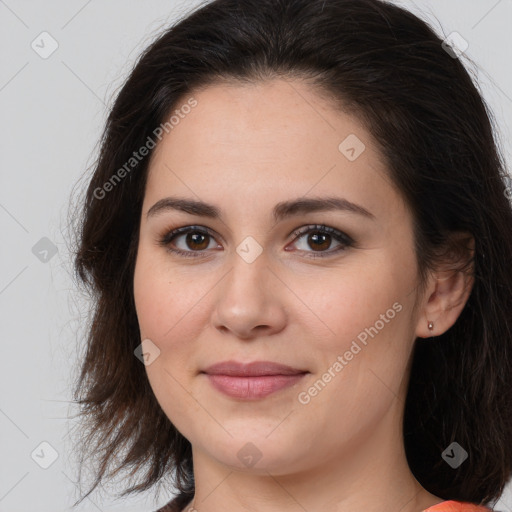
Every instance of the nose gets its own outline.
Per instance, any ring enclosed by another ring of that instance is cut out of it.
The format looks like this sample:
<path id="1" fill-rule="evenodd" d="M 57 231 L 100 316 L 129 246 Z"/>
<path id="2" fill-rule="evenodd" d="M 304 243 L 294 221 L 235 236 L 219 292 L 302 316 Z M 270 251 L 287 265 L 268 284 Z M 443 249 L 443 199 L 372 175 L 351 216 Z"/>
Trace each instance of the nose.
<path id="1" fill-rule="evenodd" d="M 233 254 L 233 264 L 231 269 L 215 289 L 215 303 L 212 314 L 212 321 L 215 328 L 224 333 L 230 333 L 238 338 L 251 339 L 260 336 L 266 336 L 280 332 L 285 326 L 288 319 L 284 302 L 285 298 L 284 283 L 275 275 L 275 271 L 270 268 L 264 251 L 257 259 L 251 262 L 246 261 L 238 254 Z"/>

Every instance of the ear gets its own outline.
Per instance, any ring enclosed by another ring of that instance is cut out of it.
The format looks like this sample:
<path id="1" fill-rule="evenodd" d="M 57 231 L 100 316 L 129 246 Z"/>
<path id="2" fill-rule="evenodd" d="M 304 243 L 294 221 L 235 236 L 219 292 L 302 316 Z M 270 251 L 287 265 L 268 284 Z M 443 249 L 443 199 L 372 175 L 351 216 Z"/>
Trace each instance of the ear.
<path id="1" fill-rule="evenodd" d="M 416 330 L 416 337 L 426 338 L 441 335 L 454 325 L 469 298 L 474 282 L 474 258 L 475 244 L 473 236 L 468 233 L 459 232 L 453 235 L 453 249 L 444 257 L 434 273 L 430 277 L 423 299 L 423 304 L 419 314 Z M 433 322 L 433 330 L 428 329 L 429 322 Z"/>

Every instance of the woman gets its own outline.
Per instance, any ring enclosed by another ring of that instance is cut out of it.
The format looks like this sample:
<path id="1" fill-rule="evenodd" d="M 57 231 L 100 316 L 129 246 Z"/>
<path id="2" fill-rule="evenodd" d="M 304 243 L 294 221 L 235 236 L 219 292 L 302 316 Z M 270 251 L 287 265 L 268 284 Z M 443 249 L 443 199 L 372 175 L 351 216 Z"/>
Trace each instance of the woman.
<path id="1" fill-rule="evenodd" d="M 448 46 L 422 21 L 402 8 L 376 0 L 213 0 L 178 23 L 145 50 L 116 99 L 106 125 L 101 151 L 84 200 L 75 263 L 78 277 L 94 292 L 95 309 L 76 395 L 84 420 L 83 454 L 96 453 L 98 464 L 92 489 L 127 468 L 136 482 L 122 494 L 146 490 L 168 477 L 180 492 L 162 511 L 266 510 L 307 510 L 432 512 L 481 511 L 498 499 L 511 475 L 512 451 L 512 210 L 504 187 L 504 167 L 494 139 L 491 115 L 454 49 Z"/>

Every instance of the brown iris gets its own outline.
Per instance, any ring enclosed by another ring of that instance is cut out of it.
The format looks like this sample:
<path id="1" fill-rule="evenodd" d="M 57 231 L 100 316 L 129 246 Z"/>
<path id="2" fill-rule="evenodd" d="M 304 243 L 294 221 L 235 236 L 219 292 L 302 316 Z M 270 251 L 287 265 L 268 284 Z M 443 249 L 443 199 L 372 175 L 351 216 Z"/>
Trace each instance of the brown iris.
<path id="1" fill-rule="evenodd" d="M 199 233 L 195 232 L 197 233 L 188 233 L 186 236 L 186 241 L 188 247 L 193 248 L 189 244 L 190 241 L 192 244 L 196 244 L 196 249 L 200 250 L 205 249 L 208 247 L 209 243 L 209 234 Z M 198 241 L 202 238 L 202 243 Z"/>
<path id="2" fill-rule="evenodd" d="M 330 239 L 329 241 L 328 239 L 326 243 L 326 237 L 330 237 L 330 235 L 326 234 L 321 234 L 315 233 L 317 234 L 310 234 L 308 237 L 308 243 L 312 241 L 313 241 L 313 243 L 312 247 L 314 250 L 323 249 L 327 249 L 330 245 Z M 322 245 L 318 244 L 318 241 L 321 236 L 323 239 Z M 327 242 L 327 246 L 325 248 L 324 246 Z"/>

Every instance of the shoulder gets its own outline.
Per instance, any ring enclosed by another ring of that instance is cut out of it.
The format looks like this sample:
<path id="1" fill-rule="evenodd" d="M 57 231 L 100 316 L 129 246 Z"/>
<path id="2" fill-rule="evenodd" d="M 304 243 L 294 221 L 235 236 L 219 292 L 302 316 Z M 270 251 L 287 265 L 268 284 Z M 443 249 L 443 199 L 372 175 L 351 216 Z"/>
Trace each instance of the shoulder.
<path id="1" fill-rule="evenodd" d="M 169 504 L 167 504 L 160 508 L 154 512 L 179 512 L 179 510 L 177 508 L 173 507 Z"/>
<path id="2" fill-rule="evenodd" d="M 437 504 L 424 510 L 423 512 L 489 512 L 492 510 L 484 506 L 473 504 L 473 503 L 449 500 Z"/>
<path id="3" fill-rule="evenodd" d="M 182 510 L 177 506 L 175 498 L 162 507 L 155 511 L 156 512 L 179 512 Z"/>
<path id="4" fill-rule="evenodd" d="M 191 508 L 187 508 L 192 504 L 192 497 L 186 494 L 183 494 L 176 496 L 170 501 L 162 507 L 154 512 L 181 512 L 182 510 L 186 510 L 192 512 L 196 509 Z"/>

